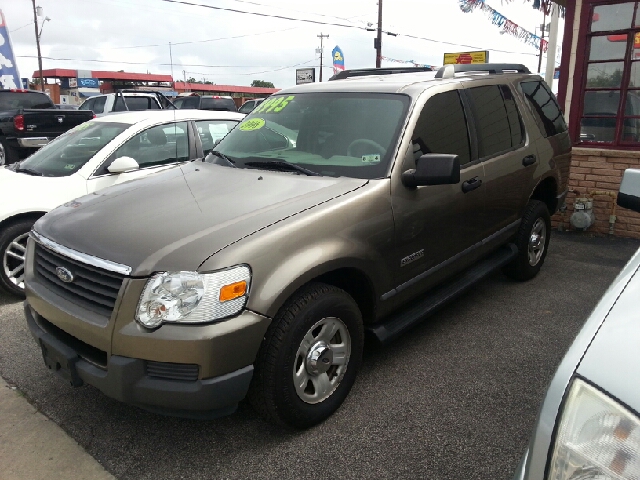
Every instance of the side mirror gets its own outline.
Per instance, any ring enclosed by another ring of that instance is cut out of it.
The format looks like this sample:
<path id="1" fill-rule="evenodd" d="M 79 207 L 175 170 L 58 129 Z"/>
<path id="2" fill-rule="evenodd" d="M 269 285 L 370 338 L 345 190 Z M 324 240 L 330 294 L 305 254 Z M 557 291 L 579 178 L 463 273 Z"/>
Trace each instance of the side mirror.
<path id="1" fill-rule="evenodd" d="M 123 156 L 115 159 L 107 168 L 110 173 L 117 174 L 133 170 L 139 169 L 139 165 L 136 160 L 132 158 L 127 156 Z"/>
<path id="2" fill-rule="evenodd" d="M 458 155 L 446 154 L 425 154 L 416 160 L 416 169 L 411 169 L 402 173 L 402 182 L 406 187 L 413 188 L 421 186 L 452 184 L 456 184 L 460 182 L 460 164 Z"/>
<path id="3" fill-rule="evenodd" d="M 617 198 L 617 204 L 620 206 L 640 213 L 640 169 L 626 169 L 623 175 Z"/>

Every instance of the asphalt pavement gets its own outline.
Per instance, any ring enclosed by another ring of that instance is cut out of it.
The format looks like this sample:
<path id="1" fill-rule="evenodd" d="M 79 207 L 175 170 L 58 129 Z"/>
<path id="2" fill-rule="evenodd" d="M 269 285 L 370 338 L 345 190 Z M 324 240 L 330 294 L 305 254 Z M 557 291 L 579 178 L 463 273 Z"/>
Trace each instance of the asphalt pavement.
<path id="1" fill-rule="evenodd" d="M 57 424 L 117 479 L 354 478 L 509 479 L 525 449 L 543 394 L 556 367 L 597 300 L 640 244 L 639 240 L 594 238 L 585 235 L 554 232 L 547 260 L 540 274 L 530 282 L 516 283 L 497 273 L 386 348 L 367 347 L 361 372 L 345 404 L 325 423 L 303 432 L 285 432 L 264 422 L 244 403 L 234 415 L 209 422 L 159 416 L 109 399 L 91 386 L 74 389 L 45 369 L 40 352 L 28 331 L 21 310 L 21 304 L 0 295 L 0 376 L 16 387 L 36 409 Z"/>

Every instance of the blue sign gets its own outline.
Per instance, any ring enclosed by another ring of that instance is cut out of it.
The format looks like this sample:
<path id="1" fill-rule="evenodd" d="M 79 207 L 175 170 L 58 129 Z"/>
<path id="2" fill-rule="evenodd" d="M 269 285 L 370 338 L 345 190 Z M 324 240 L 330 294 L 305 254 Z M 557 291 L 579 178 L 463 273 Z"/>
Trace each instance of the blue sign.
<path id="1" fill-rule="evenodd" d="M 78 78 L 77 81 L 77 86 L 81 88 L 99 88 L 100 84 L 98 79 L 94 78 Z"/>
<path id="2" fill-rule="evenodd" d="M 0 87 L 7 89 L 19 89 L 22 83 L 18 71 L 9 35 L 4 16 L 0 9 Z"/>
<path id="3" fill-rule="evenodd" d="M 338 45 L 332 50 L 333 68 L 334 74 L 338 73 L 345 70 L 344 56 L 342 51 Z"/>
<path id="4" fill-rule="evenodd" d="M 22 85 L 23 89 L 28 89 L 29 87 L 29 79 L 27 78 L 22 78 L 21 81 L 22 81 Z"/>

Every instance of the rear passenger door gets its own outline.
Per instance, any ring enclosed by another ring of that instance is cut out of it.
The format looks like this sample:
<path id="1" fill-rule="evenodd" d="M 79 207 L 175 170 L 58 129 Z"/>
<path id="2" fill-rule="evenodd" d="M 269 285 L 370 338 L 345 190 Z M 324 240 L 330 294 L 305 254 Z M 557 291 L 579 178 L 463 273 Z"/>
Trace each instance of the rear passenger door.
<path id="1" fill-rule="evenodd" d="M 530 194 L 533 176 L 538 164 L 537 153 L 534 142 L 526 135 L 518 104 L 510 86 L 506 85 L 490 85 L 467 88 L 465 94 L 470 109 L 475 136 L 477 140 L 478 156 L 484 166 L 485 180 L 486 207 L 483 220 L 484 237 L 488 237 L 506 227 L 515 228 Z"/>

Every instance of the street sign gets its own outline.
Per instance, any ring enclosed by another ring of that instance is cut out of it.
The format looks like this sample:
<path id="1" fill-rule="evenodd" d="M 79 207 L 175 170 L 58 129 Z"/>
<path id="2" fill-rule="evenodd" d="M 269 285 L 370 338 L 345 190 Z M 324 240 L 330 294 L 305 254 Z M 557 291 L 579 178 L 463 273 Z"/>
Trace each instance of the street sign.
<path id="1" fill-rule="evenodd" d="M 296 69 L 296 85 L 312 83 L 316 82 L 315 81 L 315 68 L 304 68 L 302 69 Z"/>
<path id="2" fill-rule="evenodd" d="M 473 51 L 471 52 L 445 53 L 444 58 L 443 65 L 452 64 L 473 64 L 488 63 L 489 59 L 489 51 Z"/>

